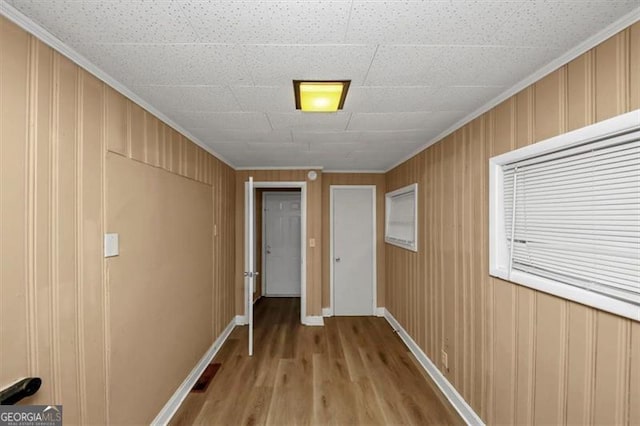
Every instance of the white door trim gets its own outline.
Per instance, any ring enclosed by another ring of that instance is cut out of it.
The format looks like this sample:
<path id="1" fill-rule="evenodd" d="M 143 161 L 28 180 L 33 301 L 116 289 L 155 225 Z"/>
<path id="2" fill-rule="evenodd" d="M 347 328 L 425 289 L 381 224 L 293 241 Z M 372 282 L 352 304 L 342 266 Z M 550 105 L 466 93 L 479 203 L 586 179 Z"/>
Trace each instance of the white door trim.
<path id="1" fill-rule="evenodd" d="M 372 295 L 373 302 L 372 311 L 373 315 L 377 315 L 378 310 L 377 305 L 377 237 L 376 232 L 377 228 L 376 207 L 376 185 L 330 185 L 330 228 L 329 232 L 330 236 L 330 253 L 329 258 L 330 272 L 329 276 L 330 284 L 330 304 L 328 310 L 323 310 L 323 316 L 334 316 L 334 194 L 335 190 L 344 189 L 370 189 L 372 192 L 372 241 L 373 245 L 372 262 L 372 284 L 373 288 Z"/>
<path id="2" fill-rule="evenodd" d="M 301 294 L 267 294 L 266 288 L 267 290 L 266 261 L 266 214 L 264 209 L 266 205 L 267 196 L 272 195 L 270 196 L 285 194 L 294 194 L 300 196 L 300 203 L 301 201 L 301 193 L 297 192 L 267 191 L 262 192 L 262 201 L 263 211 L 261 212 L 262 216 L 262 247 L 260 248 L 262 252 L 261 265 L 261 274 L 262 296 L 273 297 L 301 297 Z M 301 221 L 302 223 L 302 216 Z"/>
<path id="3" fill-rule="evenodd" d="M 300 312 L 302 324 L 311 324 L 312 321 L 306 316 L 306 307 L 307 281 L 306 277 L 307 265 L 307 252 L 306 248 L 307 234 L 307 183 L 298 181 L 277 181 L 269 182 L 253 181 L 254 189 L 273 188 L 300 188 L 301 192 L 301 273 Z M 247 216 L 248 203 L 245 198 L 245 271 L 249 265 L 246 264 L 248 256 L 247 251 L 249 247 L 247 240 L 248 236 L 246 231 L 247 227 Z M 245 285 L 245 301 L 248 296 L 248 289 Z M 247 191 L 246 187 L 247 183 L 245 181 L 245 195 Z M 249 314 L 245 310 L 245 315 Z M 251 195 L 255 196 L 255 193 Z"/>

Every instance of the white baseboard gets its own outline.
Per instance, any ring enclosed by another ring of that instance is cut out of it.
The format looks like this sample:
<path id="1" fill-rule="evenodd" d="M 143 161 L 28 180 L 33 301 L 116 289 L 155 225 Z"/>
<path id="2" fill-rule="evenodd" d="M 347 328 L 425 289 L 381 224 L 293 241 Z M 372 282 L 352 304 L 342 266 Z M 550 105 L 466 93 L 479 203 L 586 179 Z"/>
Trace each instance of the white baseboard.
<path id="1" fill-rule="evenodd" d="M 384 316 L 394 330 L 396 330 L 403 341 L 417 359 L 421 365 L 466 423 L 470 425 L 484 425 L 483 421 L 446 378 L 409 335 L 406 331 L 392 315 L 388 310 L 384 309 Z"/>
<path id="2" fill-rule="evenodd" d="M 385 315 L 386 309 L 383 307 L 377 307 L 374 313 L 376 317 L 384 317 Z"/>
<path id="3" fill-rule="evenodd" d="M 324 326 L 324 321 L 322 316 L 306 316 L 304 321 L 303 324 L 309 326 Z"/>
<path id="4" fill-rule="evenodd" d="M 329 308 L 323 308 L 322 311 L 322 316 L 325 317 L 329 317 L 333 316 L 333 311 L 331 307 L 327 307 Z"/>
<path id="5" fill-rule="evenodd" d="M 199 378 L 234 329 L 236 325 L 237 318 L 234 318 L 220 335 L 214 342 L 201 359 L 178 388 L 156 417 L 151 423 L 153 425 L 167 425 Z"/>
<path id="6" fill-rule="evenodd" d="M 235 325 L 247 325 L 248 323 L 248 317 L 245 315 L 236 315 L 234 319 L 235 323 Z"/>

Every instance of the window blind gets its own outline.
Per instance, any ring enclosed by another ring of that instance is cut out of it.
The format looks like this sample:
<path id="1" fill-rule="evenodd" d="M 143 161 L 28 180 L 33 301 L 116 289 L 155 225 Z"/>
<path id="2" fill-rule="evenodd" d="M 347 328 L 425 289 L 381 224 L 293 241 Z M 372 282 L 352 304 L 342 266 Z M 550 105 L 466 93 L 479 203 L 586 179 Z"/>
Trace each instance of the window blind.
<path id="1" fill-rule="evenodd" d="M 390 213 L 388 223 L 388 237 L 400 242 L 411 244 L 414 242 L 415 212 L 415 196 L 413 192 L 409 192 L 391 197 Z"/>
<path id="2" fill-rule="evenodd" d="M 504 224 L 509 250 L 509 271 L 518 270 L 635 304 L 640 306 L 640 130 L 625 133 L 521 161 L 503 165 L 503 205 L 505 217 Z"/>

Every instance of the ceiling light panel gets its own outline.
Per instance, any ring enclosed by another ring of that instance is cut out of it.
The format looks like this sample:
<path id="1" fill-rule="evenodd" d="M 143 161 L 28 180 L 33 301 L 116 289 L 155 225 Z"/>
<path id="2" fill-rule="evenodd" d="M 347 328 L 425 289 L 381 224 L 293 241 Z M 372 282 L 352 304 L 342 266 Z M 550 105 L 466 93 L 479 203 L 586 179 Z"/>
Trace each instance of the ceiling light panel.
<path id="1" fill-rule="evenodd" d="M 293 83 L 296 108 L 304 112 L 336 112 L 343 107 L 350 83 L 348 80 L 340 81 L 302 81 L 294 80 Z"/>

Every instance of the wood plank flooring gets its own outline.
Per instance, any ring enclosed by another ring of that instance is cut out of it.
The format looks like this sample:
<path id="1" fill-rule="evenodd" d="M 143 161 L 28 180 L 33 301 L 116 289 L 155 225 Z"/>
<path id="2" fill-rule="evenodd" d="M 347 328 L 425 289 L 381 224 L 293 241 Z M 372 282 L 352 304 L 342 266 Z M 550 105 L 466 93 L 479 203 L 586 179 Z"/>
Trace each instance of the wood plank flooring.
<path id="1" fill-rule="evenodd" d="M 299 298 L 263 298 L 255 304 L 255 352 L 253 357 L 247 356 L 247 327 L 237 327 L 217 355 L 214 361 L 222 364 L 206 392 L 190 394 L 172 420 L 171 425 L 203 424 L 210 425 L 287 425 L 291 424 L 310 425 L 331 424 L 342 425 L 415 424 L 464 424 L 457 414 L 418 365 L 417 361 L 383 318 L 369 317 L 341 317 L 325 318 L 325 327 L 306 327 L 299 324 Z"/>

